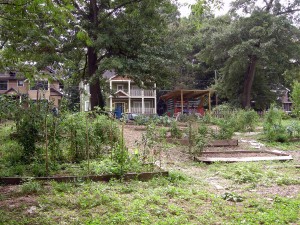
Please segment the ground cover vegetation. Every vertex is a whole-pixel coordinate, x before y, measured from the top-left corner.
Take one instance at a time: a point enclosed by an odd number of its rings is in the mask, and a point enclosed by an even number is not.
[[[163,224],[214,224],[218,223],[227,224],[254,224],[261,223],[280,224],[299,223],[300,202],[299,193],[291,191],[299,189],[299,174],[295,166],[295,162],[261,162],[225,164],[219,163],[210,164],[194,163],[190,157],[189,161],[181,163],[174,161],[165,168],[171,171],[169,177],[158,177],[147,182],[114,180],[107,183],[81,182],[80,180],[71,183],[41,182],[30,180],[21,185],[8,188],[1,186],[1,211],[0,222],[7,224],[50,224],[67,222],[71,224],[148,224],[152,223]],[[85,114],[74,114],[66,113],[64,120],[68,122],[62,129],[62,135],[64,140],[60,145],[61,154],[57,154],[58,148],[53,152],[49,149],[49,165],[53,164],[52,157],[59,156],[56,160],[65,168],[65,174],[81,174],[119,173],[123,164],[123,171],[134,170],[139,171],[138,163],[134,166],[135,155],[141,156],[141,161],[153,162],[162,166],[173,153],[167,150],[172,148],[173,144],[168,144],[165,139],[171,131],[181,132],[182,137],[192,132],[194,136],[195,143],[190,150],[188,146],[184,146],[184,153],[198,154],[203,151],[201,143],[208,141],[208,129],[221,130],[218,126],[222,121],[227,120],[226,115],[231,115],[235,121],[248,121],[249,111],[236,110],[234,115],[231,110],[223,109],[222,116],[214,117],[212,114],[200,119],[188,121],[183,128],[181,123],[174,121],[167,127],[159,126],[153,121],[148,124],[136,148],[131,150],[132,155],[126,151],[126,156],[116,158],[121,151],[120,144],[121,138],[118,133],[114,136],[110,136],[112,122],[106,117],[101,115],[90,117]],[[6,163],[2,163],[1,172],[6,171],[4,165],[16,170],[23,165],[22,158],[22,145],[15,140],[16,126],[13,121],[5,121],[1,126],[1,160],[5,159]],[[45,170],[45,160],[41,153],[45,152],[45,148],[38,151],[25,160],[31,161],[30,168],[22,169],[19,175],[28,173],[36,175]],[[85,152],[86,148],[86,123],[88,119],[90,159],[88,168]],[[214,177],[220,182],[226,182],[227,188],[221,191],[216,190],[210,180]],[[241,123],[237,126],[244,135],[250,132]],[[117,146],[110,151],[111,138],[116,138]],[[276,120],[270,120],[268,114],[261,121],[268,121],[276,126]],[[43,148],[45,142],[37,140],[35,148]],[[283,194],[272,190],[290,189],[290,193]],[[53,121],[49,119],[49,139],[52,134],[50,127]],[[60,117],[53,117],[50,112],[47,117],[59,120]],[[38,168],[32,165],[38,164],[37,158],[42,161]],[[120,126],[117,130],[121,133],[122,126],[114,123],[113,126]],[[283,124],[289,123],[290,119],[284,118]],[[9,157],[15,156],[15,164]],[[20,152],[10,155],[11,150]],[[73,141],[65,135],[73,136]],[[245,118],[237,120],[243,114]],[[53,168],[52,173],[59,171]],[[250,119],[256,123],[258,119]],[[255,131],[257,126],[251,125]],[[231,130],[239,130],[234,126]],[[94,138],[97,144],[93,143]]]
[[[134,172],[149,171],[154,169],[150,166],[143,166],[138,153],[134,155],[129,154],[124,142],[122,135],[122,125],[105,115],[101,115],[96,112],[92,113],[72,113],[68,111],[61,111],[58,113],[53,113],[51,104],[42,101],[35,103],[28,101],[19,104],[13,103],[13,109],[1,123],[1,141],[3,144],[1,147],[1,176],[35,176],[58,175],[70,175],[107,174],[123,174],[129,171]],[[1,101],[2,104],[11,105],[10,101],[3,97]],[[23,108],[25,103],[31,107]],[[6,111],[6,106],[0,109]]]

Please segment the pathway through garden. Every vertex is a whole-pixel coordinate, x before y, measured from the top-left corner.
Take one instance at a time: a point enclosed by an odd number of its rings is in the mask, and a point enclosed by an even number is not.
[[[227,192],[244,193],[247,185],[236,184],[231,180],[221,177],[218,172],[213,172],[204,164],[194,162],[192,157],[187,152],[187,146],[182,146],[171,145],[166,151],[162,153],[162,168],[169,171],[179,171],[195,179],[208,183],[213,193],[220,194]],[[289,185],[287,186],[276,186],[272,187],[266,186],[257,186],[250,191],[261,195],[265,197],[266,194],[275,195],[277,194],[283,196],[294,196],[300,193],[300,185]],[[256,141],[252,133],[244,134],[237,133],[234,138],[239,139],[239,146],[233,148],[234,150],[261,149],[271,149]],[[142,136],[146,131],[136,130],[134,126],[125,126],[124,131],[124,137],[128,148],[131,152],[138,147],[137,143],[141,143]],[[288,153],[293,155],[295,161],[300,165],[300,151],[292,151]],[[210,148],[211,151],[215,149]],[[226,148],[222,149],[226,151]]]

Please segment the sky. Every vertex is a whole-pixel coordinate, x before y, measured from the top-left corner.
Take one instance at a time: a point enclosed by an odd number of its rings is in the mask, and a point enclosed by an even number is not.
[[[181,17],[188,17],[191,11],[190,5],[195,4],[196,2],[196,0],[178,0],[178,2],[183,6],[179,7],[180,14],[181,12]],[[224,0],[224,5],[222,9],[217,11],[215,15],[221,15],[228,11],[231,0]]]

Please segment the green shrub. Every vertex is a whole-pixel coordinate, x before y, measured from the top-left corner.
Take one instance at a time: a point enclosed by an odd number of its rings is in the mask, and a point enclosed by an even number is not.
[[[180,139],[182,136],[182,132],[178,127],[176,122],[174,121],[173,121],[170,129],[171,135],[172,138],[176,138]]]
[[[289,134],[286,128],[282,124],[282,114],[283,116],[282,110],[278,109],[273,104],[270,109],[266,115],[265,114],[264,127],[264,133],[267,140],[270,141],[284,142],[288,141],[289,137]]]
[[[291,95],[292,103],[293,101],[292,107],[292,111],[293,115],[294,115],[299,118],[300,116],[300,83],[298,81],[294,81],[293,85],[292,89],[293,88]]]
[[[22,184],[21,189],[22,194],[30,194],[39,193],[43,191],[43,187],[39,182],[30,180],[31,181],[25,182],[26,183]]]
[[[86,117],[85,113],[74,113],[76,114],[71,114],[66,116],[64,119],[63,123],[63,127],[66,138],[67,147],[69,155],[68,159],[69,158],[72,161],[76,162],[80,162],[82,160],[86,159],[86,151],[85,153],[86,147]]]
[[[254,131],[259,118],[258,114],[253,110],[239,110],[236,115],[235,124],[235,131],[248,131],[246,132]]]
[[[218,124],[219,129],[215,130],[211,130],[211,134],[212,138],[220,140],[229,139],[231,139],[234,133],[234,129],[235,129],[233,120],[220,120],[219,119]]]

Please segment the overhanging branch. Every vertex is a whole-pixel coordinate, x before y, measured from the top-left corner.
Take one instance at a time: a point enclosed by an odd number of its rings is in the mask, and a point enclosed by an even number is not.
[[[132,3],[136,3],[144,1],[142,0],[130,0],[132,1],[125,2],[115,7],[113,10],[106,14],[107,15],[103,18],[107,18],[108,17],[121,8]]]

